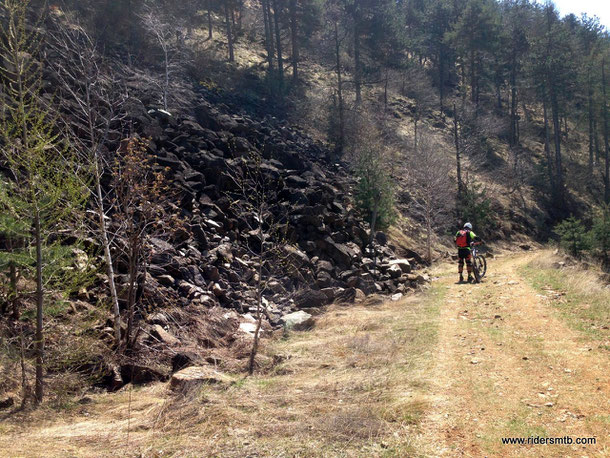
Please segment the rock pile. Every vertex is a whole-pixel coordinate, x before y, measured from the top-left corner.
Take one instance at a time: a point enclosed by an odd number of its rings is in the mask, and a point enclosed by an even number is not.
[[[234,111],[222,104],[209,102],[204,95],[183,87],[181,95],[186,102],[180,111],[167,112],[156,108],[153,99],[135,73],[127,83],[132,95],[126,108],[127,122],[136,133],[147,140],[150,154],[171,183],[172,201],[181,214],[185,230],[170,239],[152,238],[146,273],[138,293],[145,310],[137,318],[139,332],[135,360],[154,362],[162,369],[119,362],[109,377],[115,389],[123,381],[167,379],[169,374],[192,365],[222,364],[228,357],[221,349],[247,357],[256,322],[258,268],[250,248],[258,239],[246,222],[254,216],[239,210],[241,196],[236,192],[236,176],[256,166],[273,189],[269,194],[271,212],[285,219],[286,243],[282,245],[283,270],[268,283],[262,300],[265,306],[264,334],[268,335],[275,329],[305,330],[314,325],[313,317],[331,302],[353,303],[370,294],[400,297],[429,279],[414,272],[421,260],[415,252],[407,259],[396,259],[393,247],[382,232],[375,234],[374,252],[368,247],[369,228],[352,204],[353,179],[344,165],[330,162],[330,151],[297,129],[273,118],[257,119]],[[109,132],[107,149],[117,148],[122,136],[119,132]],[[119,261],[117,267],[119,286],[127,280],[125,265]],[[110,320],[105,327],[110,342],[112,332]]]
[[[351,179],[340,165],[327,163],[328,151],[299,131],[272,119],[256,120],[240,115],[230,114],[200,98],[192,113],[174,116],[162,111],[141,109],[130,113],[132,123],[147,137],[158,164],[168,170],[169,178],[178,192],[178,201],[192,237],[179,243],[153,239],[154,251],[151,256],[146,293],[157,298],[169,298],[183,305],[196,304],[206,307],[220,306],[246,313],[255,307],[256,271],[245,247],[251,234],[241,231],[244,215],[236,214],[229,195],[233,186],[232,171],[248,166],[252,152],[263,158],[260,168],[274,185],[278,207],[288,214],[290,240],[285,247],[290,264],[282,277],[270,283],[266,296],[268,317],[272,325],[280,325],[282,316],[300,309],[318,308],[335,301],[352,302],[360,289],[364,294],[381,293],[391,294],[404,293],[426,280],[413,273],[415,259],[397,259],[383,234],[379,234],[375,256],[365,250],[369,238],[367,226],[353,208],[351,201]]]

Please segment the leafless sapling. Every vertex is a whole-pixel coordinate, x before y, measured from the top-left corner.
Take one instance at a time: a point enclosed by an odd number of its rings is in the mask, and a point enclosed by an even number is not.
[[[420,137],[418,149],[413,152],[413,157],[409,159],[410,166],[407,171],[412,196],[411,205],[412,211],[423,221],[426,232],[426,250],[428,263],[432,261],[432,240],[434,233],[445,217],[449,216],[453,201],[452,184],[450,178],[451,165],[448,157],[443,155],[441,145],[435,144],[429,134],[425,133]]]
[[[256,304],[256,327],[248,364],[248,371],[250,375],[254,372],[256,355],[258,351],[261,329],[264,317],[268,314],[267,303],[264,299],[264,294],[268,289],[269,283],[280,275],[288,261],[287,244],[287,212],[278,200],[279,181],[266,171],[263,165],[263,159],[259,152],[254,151],[249,154],[248,158],[241,158],[230,174],[236,188],[229,194],[232,204],[232,208],[235,214],[240,216],[242,222],[245,226],[245,245],[256,272],[255,278]]]
[[[113,218],[114,241],[117,248],[126,261],[128,273],[126,300],[127,306],[127,330],[125,338],[126,348],[131,349],[134,343],[134,318],[137,302],[137,287],[142,286],[141,279],[145,282],[150,237],[169,237],[172,231],[180,227],[180,221],[177,214],[177,209],[171,205],[169,188],[163,171],[156,170],[154,164],[147,153],[148,149],[145,141],[137,138],[130,138],[123,141],[116,155],[113,170]]]
[[[182,61],[184,50],[179,38],[177,38],[177,32],[178,28],[173,24],[171,19],[165,11],[159,6],[147,5],[140,17],[143,25],[149,34],[162,51],[163,57],[163,74],[161,78],[156,78],[152,81],[160,88],[162,95],[162,103],[164,111],[168,110],[170,94],[172,82],[172,77],[179,69]]]
[[[112,128],[117,127],[124,118],[123,105],[127,98],[118,78],[99,53],[95,44],[86,31],[77,25],[63,22],[58,18],[48,41],[51,52],[49,56],[48,63],[59,83],[58,94],[61,116],[69,132],[72,143],[79,152],[84,163],[89,164],[93,176],[89,187],[96,216],[96,231],[104,253],[106,272],[112,304],[114,323],[115,342],[118,348],[121,338],[120,332],[121,323],[118,294],[115,280],[114,265],[108,228],[108,217],[109,203],[102,186],[102,177],[110,171],[108,161],[104,153]]]

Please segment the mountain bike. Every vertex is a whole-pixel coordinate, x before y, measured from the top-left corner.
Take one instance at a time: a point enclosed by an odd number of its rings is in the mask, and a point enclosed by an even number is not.
[[[475,277],[475,282],[479,284],[486,273],[487,265],[485,256],[479,252],[478,243],[471,243],[471,252],[473,268],[473,272]]]

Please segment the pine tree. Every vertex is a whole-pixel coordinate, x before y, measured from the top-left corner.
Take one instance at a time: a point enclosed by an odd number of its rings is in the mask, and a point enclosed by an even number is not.
[[[62,238],[61,231],[68,230],[78,235],[79,221],[87,196],[86,171],[80,168],[73,153],[58,135],[48,101],[42,92],[42,67],[36,59],[40,46],[40,40],[36,32],[27,22],[30,0],[6,0],[3,6],[8,21],[3,28],[0,52],[3,63],[0,69],[6,96],[5,115],[0,130],[3,142],[0,151],[1,168],[8,172],[0,178],[0,212],[18,224],[29,228],[28,232],[19,231],[19,239],[23,238],[23,246],[19,252],[8,253],[8,259],[25,270],[24,274],[34,279],[36,284],[36,332],[35,336],[36,376],[35,398],[37,402],[43,401],[44,349],[43,320],[45,303],[50,292],[69,292],[74,283],[68,268],[74,258],[72,245]]]

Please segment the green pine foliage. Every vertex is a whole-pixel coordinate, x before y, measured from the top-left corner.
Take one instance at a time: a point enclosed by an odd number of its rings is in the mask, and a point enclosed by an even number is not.
[[[36,402],[43,401],[44,373],[44,318],[46,308],[61,295],[71,293],[91,271],[79,261],[78,241],[84,233],[82,226],[84,206],[88,197],[87,181],[88,171],[78,162],[75,152],[60,137],[51,108],[50,98],[43,93],[42,66],[38,59],[41,42],[36,29],[28,23],[29,0],[6,0],[1,7],[7,18],[0,32],[0,73],[4,96],[3,116],[0,122],[0,189],[0,235],[7,241],[0,246],[0,265],[8,269],[8,291],[6,295],[10,300],[21,294],[16,278],[21,277],[35,284],[36,312],[36,336],[34,341],[36,348]]]
[[[384,229],[390,226],[396,220],[396,212],[394,204],[394,191],[395,185],[380,154],[370,149],[359,155],[356,171],[356,175],[358,182],[356,201],[359,208],[376,227],[380,229]]]
[[[554,227],[554,231],[560,238],[560,243],[561,247],[574,256],[578,256],[582,254],[582,252],[588,250],[590,247],[589,237],[582,221],[574,216],[571,216]]]
[[[11,19],[7,27],[2,31],[4,36],[1,51],[5,64],[0,70],[4,81],[3,89],[6,95],[5,115],[0,124],[0,136],[2,143],[0,158],[3,168],[9,172],[0,176],[0,232],[13,248],[0,253],[0,266],[12,263],[26,270],[31,269],[35,258],[32,238],[35,214],[39,215],[44,248],[45,284],[54,286],[64,284],[66,268],[74,257],[72,253],[75,247],[65,241],[64,234],[74,240],[81,223],[80,218],[87,199],[87,172],[67,144],[60,139],[51,108],[42,93],[41,64],[35,58],[40,44],[39,37],[27,24],[26,14],[28,2],[13,0],[5,3]]]
[[[608,259],[608,253],[610,250],[610,206],[605,206],[600,210],[599,210],[594,218],[592,228],[590,232],[590,237],[592,248],[596,249],[606,262]]]
[[[491,202],[486,195],[486,192],[481,183],[472,183],[464,187],[462,198],[458,203],[458,211],[462,221],[468,221],[472,223],[477,233],[489,233],[492,228],[493,216],[493,212],[491,206]]]

